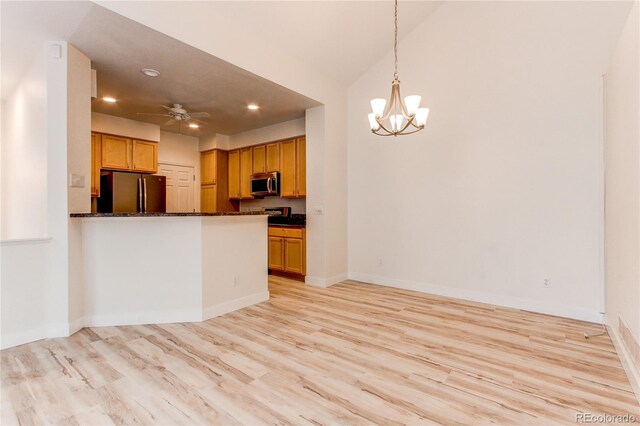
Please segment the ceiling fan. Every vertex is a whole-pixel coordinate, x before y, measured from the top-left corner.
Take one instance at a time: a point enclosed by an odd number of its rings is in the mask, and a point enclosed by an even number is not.
[[[184,122],[190,125],[190,127],[197,127],[200,125],[206,125],[208,124],[196,118],[206,118],[210,117],[210,114],[206,112],[189,112],[180,104],[173,104],[172,108],[161,104],[161,107],[167,110],[165,114],[153,113],[136,113],[140,115],[161,116],[170,117],[168,121],[163,124],[163,126],[168,126],[177,123],[181,126],[182,122]],[[193,122],[197,123],[197,126],[192,126]]]

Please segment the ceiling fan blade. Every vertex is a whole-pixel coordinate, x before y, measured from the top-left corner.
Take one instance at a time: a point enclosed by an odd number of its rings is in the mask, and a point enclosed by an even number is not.
[[[189,115],[190,117],[195,118],[206,118],[210,117],[210,114],[206,112],[195,112],[191,113],[190,111]]]
[[[177,121],[172,117],[172,118],[163,124],[163,126],[167,126],[172,125]]]
[[[169,111],[173,110],[171,109],[173,108],[164,105],[160,105],[161,107]]]
[[[137,113],[137,115],[142,115],[159,116],[166,116],[170,117],[172,115],[168,114],[150,113]]]

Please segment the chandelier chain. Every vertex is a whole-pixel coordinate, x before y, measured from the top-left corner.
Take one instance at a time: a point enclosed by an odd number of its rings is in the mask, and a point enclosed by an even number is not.
[[[398,66],[397,42],[398,34],[398,0],[395,0],[395,8],[394,23],[395,27],[394,38],[394,55],[395,59],[394,64],[394,79],[398,78],[397,66]]]

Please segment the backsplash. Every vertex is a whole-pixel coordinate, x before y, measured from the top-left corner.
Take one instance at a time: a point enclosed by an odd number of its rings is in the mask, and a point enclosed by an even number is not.
[[[240,211],[258,211],[264,208],[275,207],[290,207],[293,214],[306,214],[306,199],[302,198],[294,199],[274,197],[266,197],[262,199],[244,200],[240,201]]]

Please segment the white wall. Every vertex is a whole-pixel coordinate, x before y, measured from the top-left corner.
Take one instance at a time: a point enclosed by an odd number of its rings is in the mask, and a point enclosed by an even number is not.
[[[95,112],[91,112],[91,131],[98,132],[107,133],[134,138],[155,141],[160,141],[160,126],[153,124]]]
[[[349,271],[352,278],[595,321],[599,320],[602,301],[602,94],[601,79],[630,4],[601,2],[447,2],[399,44],[399,74],[404,95],[420,94],[431,112],[427,129],[410,137],[383,138],[370,134],[367,121],[370,98],[389,96],[393,59],[390,53],[349,88],[349,179]],[[550,278],[551,288],[543,288],[544,278]]]
[[[2,239],[35,238],[47,235],[46,217],[47,199],[46,177],[47,173],[47,108],[45,46],[37,52],[32,62],[13,91],[3,100],[2,117],[3,132],[1,145],[2,157],[1,226],[0,231]]]
[[[229,136],[229,149],[235,149],[247,146],[259,144],[297,136],[305,135],[305,119],[303,118],[288,121],[248,131],[235,134]]]
[[[639,19],[640,9],[637,2],[630,14],[620,38],[606,76],[606,202],[606,239],[607,301],[606,320],[615,333],[618,329],[618,318],[622,319],[631,332],[637,346],[640,341],[640,82],[640,65],[639,44],[640,30]],[[636,368],[640,378],[640,355],[639,353]],[[632,346],[634,342],[625,342]],[[628,352],[633,353],[631,346]]]

